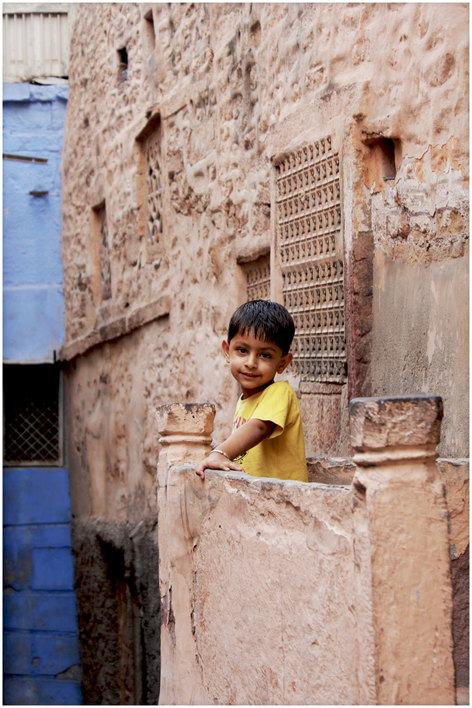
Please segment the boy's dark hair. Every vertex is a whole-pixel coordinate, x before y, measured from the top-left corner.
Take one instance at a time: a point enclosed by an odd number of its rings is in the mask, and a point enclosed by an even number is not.
[[[252,300],[241,305],[232,315],[228,329],[228,342],[239,333],[242,335],[253,332],[255,337],[275,344],[281,348],[283,355],[288,354],[294,335],[295,327],[292,317],[285,307],[276,302],[265,300]]]

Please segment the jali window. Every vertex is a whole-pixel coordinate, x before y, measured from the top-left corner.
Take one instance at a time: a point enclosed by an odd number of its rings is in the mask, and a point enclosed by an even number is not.
[[[344,308],[344,288],[341,232],[342,226],[339,154],[333,150],[331,136],[283,156],[276,164],[276,220],[282,275],[284,304],[294,318],[296,330],[293,346],[293,364],[302,381],[343,383],[346,379],[346,358]]]
[[[246,285],[247,301],[257,299],[266,300],[270,299],[270,253],[254,261],[248,263],[243,266],[246,276]]]
[[[148,261],[152,260],[160,255],[162,247],[163,223],[161,148],[161,126],[160,115],[156,114],[149,120],[144,129],[137,137],[139,148],[138,196],[141,206],[141,227],[146,243],[146,252]]]

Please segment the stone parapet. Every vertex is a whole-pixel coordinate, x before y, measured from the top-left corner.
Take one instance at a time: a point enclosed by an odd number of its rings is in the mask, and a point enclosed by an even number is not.
[[[308,480],[311,483],[318,483],[334,485],[345,485],[350,486],[356,470],[355,464],[349,458],[312,458],[307,458]]]
[[[158,426],[161,434],[158,473],[159,541],[159,578],[162,609],[160,702],[185,704],[206,703],[285,704],[449,704],[455,701],[451,622],[452,599],[448,544],[447,508],[435,458],[443,406],[438,397],[355,399],[351,406],[355,473],[352,485],[288,482],[210,470],[202,482],[195,474],[195,465],[209,447],[214,410],[209,404],[171,404],[158,408]],[[333,474],[339,482],[343,467],[341,458],[334,463]],[[346,459],[345,481],[349,480],[354,462]]]

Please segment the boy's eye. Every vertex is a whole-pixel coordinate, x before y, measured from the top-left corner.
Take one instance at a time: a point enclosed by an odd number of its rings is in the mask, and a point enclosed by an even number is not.
[[[272,358],[271,354],[267,352],[264,352],[260,354],[262,358],[270,359]]]
[[[244,354],[248,351],[243,347],[238,347],[237,346],[236,351],[242,354]]]

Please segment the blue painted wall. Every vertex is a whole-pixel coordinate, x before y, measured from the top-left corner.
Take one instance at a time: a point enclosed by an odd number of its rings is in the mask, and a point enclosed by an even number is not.
[[[77,705],[81,703],[80,672],[70,528],[69,478],[65,468],[5,468],[3,490],[4,556],[4,704],[29,705]]]
[[[48,162],[32,162],[3,158],[3,361],[32,362],[50,362],[54,360],[54,351],[62,345],[64,328],[63,279],[61,244],[61,187],[60,164],[63,139],[63,127],[68,95],[68,86],[42,86],[23,83],[3,85],[3,154],[8,155],[42,159]]]
[[[80,671],[71,543],[69,478],[66,468],[17,468],[4,468],[3,484],[4,634],[3,668],[4,672],[3,701],[5,705],[77,705],[81,703]],[[36,363],[53,361],[54,353],[63,343],[64,316],[61,241],[61,194],[60,165],[68,87],[24,84],[3,84],[3,156],[40,158],[43,163],[3,158],[3,301],[4,305],[3,334],[4,362]]]

